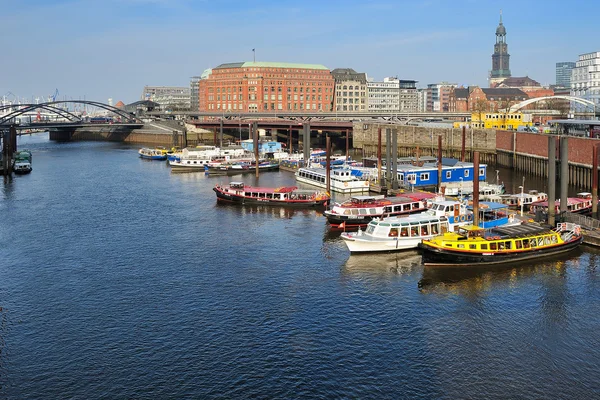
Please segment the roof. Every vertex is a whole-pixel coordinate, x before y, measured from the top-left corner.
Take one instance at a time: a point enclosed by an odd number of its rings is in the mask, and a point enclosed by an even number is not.
[[[510,77],[503,80],[499,85],[501,87],[530,87],[532,86],[541,87],[540,83],[532,79],[527,76],[523,77]]]
[[[322,65],[318,64],[306,64],[294,63],[272,62],[236,62],[232,63],[225,63],[218,66],[213,69],[238,68],[258,67],[277,68],[287,68],[310,69],[325,70],[329,70],[328,68]]]
[[[481,89],[486,96],[503,97],[510,97],[521,96],[528,99],[528,95],[520,89],[516,88],[502,88],[483,88]]]
[[[351,68],[337,68],[331,71],[331,73],[334,76],[335,80],[342,81],[354,80],[363,83],[367,83],[367,78],[366,73],[359,73]]]
[[[508,207],[508,205],[500,203],[494,202],[490,202],[480,201],[479,204],[479,211],[492,211],[509,208]],[[474,207],[471,205],[467,207],[469,208],[467,209],[471,209]]]
[[[493,228],[493,231],[505,235],[512,236],[510,237],[533,235],[551,232],[549,229],[532,223],[527,223],[529,224],[524,224],[515,226],[503,227],[499,227]]]
[[[550,120],[546,122],[549,124],[556,124],[563,125],[567,124],[582,125],[599,125],[600,127],[600,120],[595,120],[573,119],[560,119],[558,120]]]
[[[468,98],[469,94],[469,89],[467,88],[457,88],[454,90],[455,98],[459,99],[464,99]]]

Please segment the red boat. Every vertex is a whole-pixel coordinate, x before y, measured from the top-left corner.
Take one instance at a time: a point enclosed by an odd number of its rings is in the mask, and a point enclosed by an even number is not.
[[[592,194],[587,192],[582,192],[577,194],[577,197],[571,197],[567,198],[567,211],[573,213],[584,214],[592,212]],[[535,214],[538,211],[548,212],[548,201],[533,202],[530,207],[530,212]],[[555,200],[555,212],[558,213],[560,212],[560,199]]]
[[[241,182],[230,182],[229,185],[221,185],[217,184],[213,189],[217,196],[217,200],[227,202],[243,204],[262,204],[278,206],[305,207],[314,207],[325,206],[329,203],[330,197],[327,193],[316,190],[307,190],[299,189],[295,186],[274,188],[266,187],[256,187],[248,186]]]

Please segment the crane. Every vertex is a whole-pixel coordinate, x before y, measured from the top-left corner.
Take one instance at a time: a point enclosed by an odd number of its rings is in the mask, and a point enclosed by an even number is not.
[[[50,100],[54,102],[59,94],[58,88],[57,90],[56,88],[54,94],[50,95],[48,98],[49,102]]]

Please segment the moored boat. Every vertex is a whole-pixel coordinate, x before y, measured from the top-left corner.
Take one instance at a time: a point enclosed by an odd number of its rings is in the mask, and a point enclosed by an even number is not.
[[[295,186],[274,188],[266,187],[254,187],[245,185],[243,182],[230,182],[229,185],[215,185],[214,189],[218,200],[223,201],[242,204],[264,204],[278,206],[303,207],[313,207],[326,206],[330,200],[330,196],[324,192],[316,190],[307,190],[299,189]]]
[[[402,217],[392,217],[372,220],[368,225],[365,231],[359,229],[358,232],[343,232],[341,236],[351,253],[360,252],[396,251],[415,248],[424,239],[428,239],[445,232],[454,230],[458,226],[471,223],[473,219],[473,214],[468,212],[465,205],[457,201],[443,200],[445,201],[434,201],[431,208],[427,211]]]
[[[210,163],[204,165],[204,171],[210,175],[234,175],[252,173],[256,171],[256,164],[251,162],[237,162],[233,163]],[[260,172],[274,171],[279,169],[279,163],[272,160],[270,161],[265,161],[259,162],[258,168]]]
[[[368,176],[364,175],[361,171],[356,171],[346,168],[330,169],[330,190],[335,192],[346,193],[360,193],[369,191],[369,181]],[[327,172],[325,168],[299,168],[295,175],[297,181],[326,189],[327,185],[326,180]]]
[[[28,150],[22,150],[14,153],[14,157],[13,170],[16,174],[26,174],[32,172],[32,153]]]
[[[369,195],[357,195],[344,202],[335,204],[328,210],[323,212],[332,228],[340,228],[349,229],[366,226],[369,222],[375,218],[398,216],[407,215],[421,212],[427,209],[426,197],[416,198],[411,197],[410,193],[396,197],[386,197],[382,195],[373,196]],[[431,193],[431,197],[436,196]]]
[[[559,223],[555,229],[551,229],[535,224],[525,224],[517,226],[498,227],[486,230],[472,225],[459,228],[458,232],[449,232],[431,239],[423,241],[419,246],[422,251],[424,265],[439,266],[468,265],[480,264],[487,265],[529,260],[558,254],[572,250],[581,244],[583,238],[579,225],[568,223]]]
[[[527,211],[533,203],[544,201],[548,198],[547,194],[543,192],[539,192],[536,190],[530,190],[526,193],[508,194],[492,194],[480,196],[480,200],[491,201],[499,203],[506,204],[509,208],[517,209],[523,206],[524,210]]]
[[[141,148],[138,152],[139,156],[144,159],[157,160],[166,160],[167,158],[167,150],[163,148]]]
[[[567,211],[572,213],[583,214],[590,213],[592,210],[593,201],[592,203],[592,194],[588,192],[581,192],[577,193],[576,197],[567,197]],[[530,204],[529,211],[534,214],[540,211],[548,212],[548,201],[541,201],[535,202]],[[560,210],[561,199],[557,199],[555,202],[555,212],[558,214]]]

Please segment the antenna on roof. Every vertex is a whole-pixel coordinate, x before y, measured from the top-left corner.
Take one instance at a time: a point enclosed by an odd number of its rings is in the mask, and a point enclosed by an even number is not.
[[[252,49],[253,55],[253,62],[257,61],[256,60],[255,55],[255,48]]]

